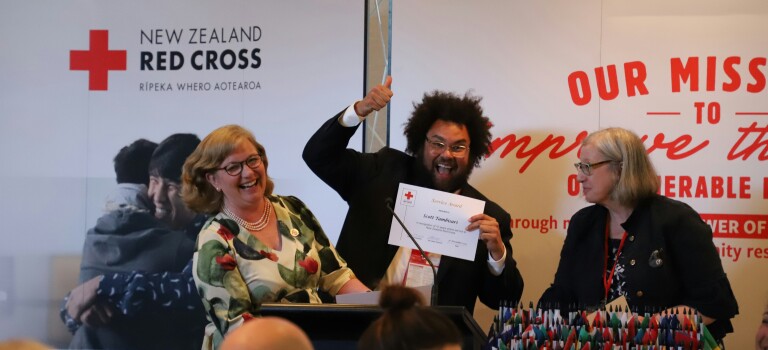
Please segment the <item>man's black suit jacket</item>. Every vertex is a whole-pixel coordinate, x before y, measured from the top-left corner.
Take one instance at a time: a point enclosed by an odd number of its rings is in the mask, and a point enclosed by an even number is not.
[[[414,157],[397,150],[386,147],[375,153],[362,153],[345,148],[358,127],[344,127],[337,121],[343,110],[324,124],[310,139],[304,149],[303,158],[312,171],[336,191],[348,203],[349,207],[336,248],[361,281],[371,288],[375,288],[384,275],[399,247],[388,245],[388,238],[393,216],[385,206],[385,200],[396,196],[400,182],[429,188],[431,181],[425,173],[416,168],[422,166]],[[495,218],[498,222],[507,252],[504,270],[500,276],[493,276],[487,266],[488,252],[484,242],[478,242],[474,262],[446,256],[442,257],[437,275],[438,293],[438,305],[463,305],[472,313],[477,296],[488,307],[497,308],[501,300],[516,302],[521,296],[524,284],[514,259],[509,241],[512,235],[510,227],[510,215],[471,186],[466,183],[461,190],[461,195],[486,201],[485,213]]]

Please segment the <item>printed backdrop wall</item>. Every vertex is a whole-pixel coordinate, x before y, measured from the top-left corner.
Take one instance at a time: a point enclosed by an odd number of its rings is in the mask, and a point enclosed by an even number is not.
[[[439,89],[482,96],[485,114],[493,121],[493,152],[473,174],[470,182],[512,214],[513,250],[526,282],[523,301],[536,301],[553,279],[569,216],[588,204],[580,197],[574,166],[580,141],[589,132],[613,125],[628,128],[647,138],[645,144],[661,178],[663,194],[690,204],[713,228],[717,247],[739,303],[741,313],[735,320],[736,333],[726,338],[728,348],[751,349],[763,307],[768,301],[768,112],[767,92],[768,4],[762,1],[560,1],[395,1],[392,16],[392,67],[394,98],[391,104],[392,147],[405,149],[401,126],[425,91]]]
[[[249,128],[266,148],[270,161],[269,173],[276,183],[276,193],[298,195],[314,211],[335,243],[347,205],[305,167],[300,154],[307,139],[328,117],[361,95],[363,89],[364,55],[364,3],[344,1],[130,1],[37,1],[3,1],[0,5],[0,155],[0,221],[3,225],[0,253],[0,339],[20,335],[46,340],[53,328],[63,327],[52,312],[59,307],[49,292],[57,284],[75,283],[55,274],[62,256],[80,255],[85,233],[103,212],[104,198],[116,183],[111,161],[120,148],[142,137],[158,143],[172,133],[191,132],[202,137],[223,124],[237,123]],[[361,145],[359,138],[350,144]]]

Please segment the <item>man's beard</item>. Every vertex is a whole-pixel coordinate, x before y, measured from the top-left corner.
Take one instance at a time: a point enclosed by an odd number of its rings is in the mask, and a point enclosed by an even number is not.
[[[430,162],[430,167],[426,168],[423,152],[419,152],[417,157],[419,177],[429,179],[430,187],[437,190],[454,193],[467,183],[473,169],[470,165],[464,169],[459,169],[456,160],[439,157]],[[436,178],[435,168],[437,163],[447,164],[451,164],[453,171],[450,178],[446,181],[438,181]]]

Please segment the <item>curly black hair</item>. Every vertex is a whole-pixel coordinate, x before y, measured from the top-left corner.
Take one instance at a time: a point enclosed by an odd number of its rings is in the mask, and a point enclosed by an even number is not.
[[[450,92],[435,91],[425,94],[420,104],[414,103],[414,110],[409,120],[405,123],[404,134],[407,140],[406,151],[414,155],[421,154],[427,133],[434,123],[438,120],[455,123],[466,127],[470,137],[469,154],[469,160],[473,167],[477,167],[481,159],[488,154],[491,141],[490,124],[489,119],[483,115],[483,111],[480,105],[482,98],[473,96],[468,92],[462,97]]]

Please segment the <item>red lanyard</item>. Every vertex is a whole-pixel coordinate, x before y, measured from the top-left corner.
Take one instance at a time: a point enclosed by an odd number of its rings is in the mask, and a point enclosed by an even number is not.
[[[619,257],[622,251],[623,246],[627,237],[626,231],[624,232],[617,251],[613,265],[609,275],[607,275],[607,269],[609,254],[610,225],[610,222],[607,222],[605,232],[605,256],[603,274],[603,281],[605,293],[605,299],[607,303],[607,301],[609,292],[612,282]]]

